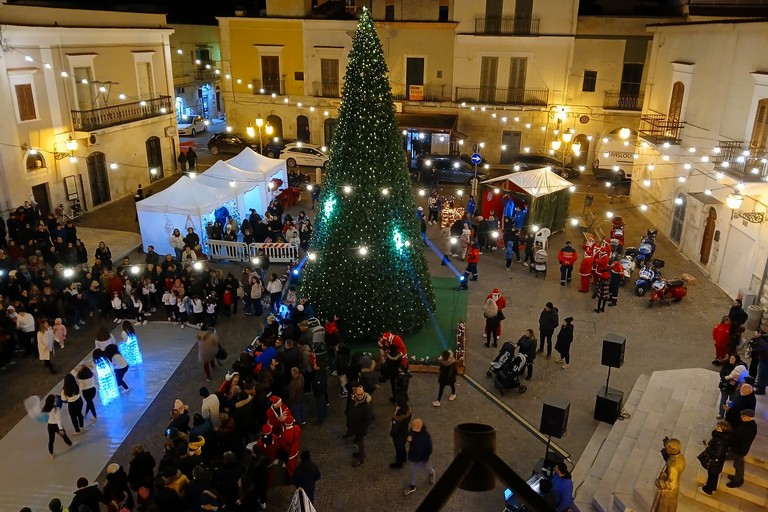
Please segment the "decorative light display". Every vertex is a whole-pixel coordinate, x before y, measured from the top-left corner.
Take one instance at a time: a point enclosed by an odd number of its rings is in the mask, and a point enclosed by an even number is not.
[[[143,364],[143,358],[137,338],[135,334],[129,334],[126,341],[120,347],[120,352],[124,357],[130,366],[132,367]]]
[[[113,369],[109,361],[104,357],[99,357],[94,360],[94,363],[99,384],[98,390],[101,403],[106,406],[119,397],[119,392]]]
[[[321,207],[310,244],[312,254],[304,268],[301,292],[323,317],[337,312],[343,316],[350,340],[371,339],[385,331],[404,333],[416,329],[428,320],[428,311],[434,308],[434,297],[423,248],[410,179],[402,151],[402,134],[397,124],[384,55],[369,10],[363,9],[349,56],[338,120],[320,199]]]

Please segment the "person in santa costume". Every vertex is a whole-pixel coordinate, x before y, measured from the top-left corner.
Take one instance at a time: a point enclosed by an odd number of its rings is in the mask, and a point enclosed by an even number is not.
[[[401,364],[407,367],[407,350],[402,338],[390,332],[384,332],[378,340],[378,344],[380,348],[381,362],[386,361],[390,350],[390,346],[394,345],[402,356]]]
[[[279,446],[278,442],[278,438],[273,432],[273,428],[269,423],[265,423],[261,429],[261,434],[256,441],[255,447],[258,452],[264,454],[268,462],[269,466],[273,465],[278,459],[278,450]]]
[[[266,416],[268,424],[272,427],[273,433],[279,437],[282,433],[287,423],[293,423],[293,418],[291,413],[287,406],[282,402],[281,398],[273,394],[270,398],[270,406],[267,410]]]
[[[610,252],[611,250],[610,245],[604,241],[596,248],[593,265],[593,284],[596,289],[601,278],[602,271],[608,269],[610,262]],[[592,298],[596,298],[598,293],[594,290]]]
[[[492,292],[486,297],[486,301],[490,298],[495,302],[498,310],[498,317],[499,321],[496,328],[496,337],[500,339],[501,333],[501,322],[505,317],[503,314],[503,310],[506,306],[506,300],[505,298],[498,288],[494,288]],[[483,338],[487,338],[490,333],[487,331],[487,326],[484,331]]]
[[[590,281],[592,273],[592,269],[594,262],[594,245],[588,241],[584,246],[584,257],[581,262],[579,270],[580,280],[580,287],[579,292],[584,293],[588,293],[590,290]]]
[[[292,478],[299,461],[301,430],[300,426],[294,423],[293,418],[290,418],[284,425],[284,429],[282,433],[279,437],[278,446],[279,444],[279,450],[284,458],[286,471]]]

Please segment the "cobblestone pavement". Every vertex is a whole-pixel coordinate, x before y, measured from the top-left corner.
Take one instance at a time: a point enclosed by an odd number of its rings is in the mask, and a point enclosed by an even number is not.
[[[698,284],[681,303],[647,309],[645,299],[634,297],[630,285],[621,290],[618,306],[598,315],[591,310],[596,306],[587,294],[578,294],[576,282],[561,288],[555,255],[567,238],[579,246],[583,238],[579,231],[569,227],[550,238],[550,268],[546,278],[535,278],[519,263],[506,273],[502,251],[481,255],[479,281],[470,285],[469,293],[467,366],[470,375],[493,390],[485,371],[496,350],[483,348],[481,303],[492,288],[499,287],[508,299],[502,339],[517,339],[528,326],[537,331],[538,314],[548,300],[560,309],[560,317],[573,316],[576,332],[570,369],[562,370],[552,359],[538,358],[527,394],[508,393],[501,399],[531,423],[538,426],[543,402],[548,396],[564,397],[572,402],[567,436],[557,441],[577,461],[598,423],[592,419],[595,392],[605,383],[607,369],[600,365],[601,339],[607,331],[627,336],[625,367],[612,371],[611,386],[628,394],[639,375],[657,370],[687,367],[708,367],[712,356],[710,329],[727,310],[731,299],[705,278],[694,264],[682,257],[663,234],[659,234],[657,256],[666,260],[665,276],[673,277],[684,271],[698,277]],[[356,510],[414,510],[427,491],[428,483],[420,482],[416,493],[404,498],[401,493],[407,474],[387,468],[394,454],[387,432],[391,407],[383,391],[374,396],[376,419],[367,439],[368,461],[358,469],[351,468],[352,446],[341,439],[344,429],[342,400],[332,395],[329,421],[321,427],[309,422],[304,431],[303,446],[312,450],[323,474],[316,497],[318,511],[352,508]],[[446,468],[453,456],[453,427],[462,422],[483,422],[497,428],[497,452],[524,477],[544,453],[544,446],[464,380],[459,381],[458,399],[435,409],[430,405],[436,393],[436,375],[424,374],[413,377],[410,392],[416,416],[423,417],[434,438],[435,450],[432,461],[439,475]],[[198,388],[205,382],[193,348],[113,459],[126,466],[132,444],[145,443],[157,456],[160,452],[163,434],[174,399],[180,398],[194,410],[199,408]],[[28,395],[46,393],[62,375],[50,377],[37,362],[27,359],[0,374],[4,387],[0,405],[5,412],[0,419],[0,435],[4,435],[24,414],[22,400]],[[503,510],[501,485],[496,490],[485,493],[456,491],[444,510]],[[222,321],[218,332],[232,355],[235,348],[250,341],[258,329],[257,320],[240,315]],[[91,320],[83,330],[73,333],[66,349],[57,353],[55,362],[63,371],[72,367],[91,347],[97,321]],[[627,223],[627,245],[633,245],[650,225],[635,208],[621,211]],[[99,216],[111,218],[112,229],[136,230],[129,209],[119,216],[111,214],[128,206],[120,204],[99,210]],[[271,490],[268,503],[271,510],[285,510],[292,490],[286,486]],[[597,195],[593,210],[601,217],[606,208],[628,208],[626,199],[609,206],[607,196]],[[451,276],[449,268],[440,266],[438,255],[428,256],[433,275]],[[580,191],[574,194],[571,212],[582,211],[583,197]],[[428,234],[440,246],[440,229],[430,226]],[[605,216],[598,219],[607,227]],[[73,467],[73,487],[77,474]],[[461,271],[460,261],[453,261]]]

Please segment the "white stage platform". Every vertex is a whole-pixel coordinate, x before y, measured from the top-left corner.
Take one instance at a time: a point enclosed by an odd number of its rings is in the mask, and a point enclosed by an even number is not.
[[[105,408],[96,398],[98,421],[79,436],[75,436],[66,408],[61,411],[66,432],[76,445],[69,449],[61,438],[57,437],[54,448],[57,458],[50,460],[47,450],[47,432],[45,424],[25,417],[0,441],[0,480],[3,484],[3,490],[0,494],[0,511],[16,511],[27,505],[33,510],[47,510],[50,498],[59,497],[67,507],[78,477],[83,476],[94,481],[174,372],[195,343],[195,329],[180,329],[174,323],[159,322],[135,326],[145,362],[142,366],[130,369],[124,379],[131,389]],[[61,382],[50,392],[55,394],[61,390]],[[120,329],[113,333],[118,339]],[[91,422],[86,418],[86,427]]]

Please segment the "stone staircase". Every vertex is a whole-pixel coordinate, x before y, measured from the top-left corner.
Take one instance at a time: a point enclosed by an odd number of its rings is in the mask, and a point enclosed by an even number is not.
[[[701,441],[708,440],[715,423],[716,408],[719,395],[717,373],[703,368],[654,372],[650,377],[642,375],[625,401],[624,410],[630,417],[613,425],[600,423],[573,471],[577,505],[582,512],[593,510],[600,512],[648,512],[655,496],[655,480],[664,463],[660,453],[663,438],[667,436],[681,439],[687,464],[682,480],[678,510],[698,512],[755,512],[768,510],[768,400],[759,396],[757,411],[758,435],[746,460],[745,485],[731,490],[724,485],[727,481],[723,475],[717,492],[711,498],[696,489],[706,481],[706,473],[695,458],[703,448]],[[728,461],[723,474],[733,474],[732,464]]]

